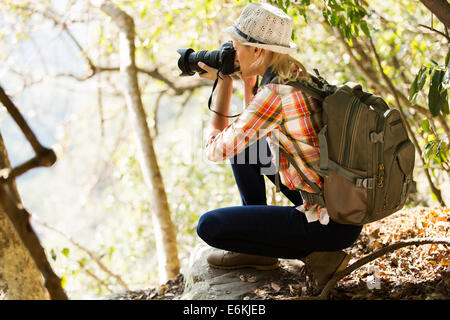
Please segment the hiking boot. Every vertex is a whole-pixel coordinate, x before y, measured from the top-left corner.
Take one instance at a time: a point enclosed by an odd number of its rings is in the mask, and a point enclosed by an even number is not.
[[[305,263],[306,268],[313,277],[313,281],[314,285],[318,290],[322,290],[330,279],[337,273],[342,271],[347,266],[351,256],[346,253],[342,251],[330,251],[326,252],[313,252],[304,258],[300,259]]]
[[[214,268],[223,269],[231,269],[250,268],[254,268],[258,270],[273,270],[279,267],[279,263],[277,258],[261,256],[240,253],[229,251],[216,251],[212,253],[207,257],[207,261],[210,266]]]

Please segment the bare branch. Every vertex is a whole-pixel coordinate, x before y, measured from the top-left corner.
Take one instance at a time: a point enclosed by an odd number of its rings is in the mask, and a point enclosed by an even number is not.
[[[14,178],[33,168],[40,166],[44,166],[48,167],[53,165],[56,161],[56,155],[53,150],[42,146],[22,115],[14,104],[9,98],[1,86],[0,87],[0,102],[4,105],[27,139],[35,152],[36,156],[23,164],[7,172],[3,170],[3,175],[6,175],[6,179]]]
[[[429,26],[427,26],[422,24],[418,24],[418,28],[419,27],[425,28],[439,34],[444,37],[450,42],[450,37],[444,33],[437,30]]]
[[[386,247],[382,248],[375,252],[367,256],[362,258],[346,268],[341,272],[335,275],[327,284],[323,289],[320,295],[319,294],[319,299],[327,299],[330,291],[339,280],[348,275],[355,270],[368,263],[386,254],[407,246],[415,245],[434,244],[441,244],[450,245],[450,239],[441,238],[429,239],[410,239],[397,242]]]
[[[94,253],[76,241],[70,236],[53,226],[43,221],[35,215],[32,215],[31,218],[38,223],[43,226],[59,234],[65,238],[75,246],[87,253],[90,258],[106,273],[117,280],[117,281],[125,290],[130,290],[127,284],[123,280],[120,276],[114,273],[107,268]]]
[[[102,285],[107,288],[109,292],[113,292],[113,291],[110,287],[105,281],[98,278],[93,272],[88,269],[82,261],[77,261],[79,265],[86,273],[87,274],[91,277],[101,285]]]
[[[330,292],[339,280],[345,277],[355,270],[372,261],[386,254],[407,246],[416,245],[435,244],[439,244],[450,245],[450,239],[442,238],[420,238],[418,239],[411,239],[399,241],[393,244],[389,245],[374,252],[358,260],[340,272],[335,274],[328,282],[322,290],[321,295],[310,297],[291,297],[285,300],[324,300],[328,299]]]

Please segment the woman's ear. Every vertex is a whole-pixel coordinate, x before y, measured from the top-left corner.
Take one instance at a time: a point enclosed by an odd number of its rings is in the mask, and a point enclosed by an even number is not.
[[[254,47],[254,53],[256,58],[259,58],[262,53],[262,52],[264,49],[256,47]]]

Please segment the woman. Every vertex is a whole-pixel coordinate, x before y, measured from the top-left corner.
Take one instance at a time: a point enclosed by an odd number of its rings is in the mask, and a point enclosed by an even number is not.
[[[296,45],[290,41],[292,32],[292,19],[281,10],[268,4],[249,3],[244,9],[240,16],[226,32],[231,36],[236,53],[235,62],[240,65],[240,77],[244,83],[244,111],[235,121],[229,124],[227,116],[232,95],[233,81],[229,75],[219,74],[216,113],[212,116],[207,146],[208,160],[219,161],[231,159],[233,172],[244,205],[213,210],[202,215],[198,223],[197,232],[200,238],[213,247],[223,249],[210,255],[207,260],[211,267],[226,269],[249,267],[266,270],[278,268],[278,258],[301,259],[312,273],[318,287],[322,287],[334,273],[345,267],[350,257],[341,250],[353,244],[361,232],[361,226],[339,224],[329,219],[326,209],[303,201],[299,190],[314,192],[311,188],[285,157],[277,153],[276,144],[281,144],[294,159],[304,175],[322,190],[323,178],[318,174],[319,156],[318,133],[322,127],[321,112],[321,102],[291,86],[282,84],[300,78],[308,80],[309,76],[302,64],[290,56],[296,49]],[[282,192],[295,206],[267,206],[263,170],[267,165],[259,161],[255,164],[241,163],[237,159],[249,158],[249,151],[256,141],[258,148],[267,149],[266,137],[274,158],[274,163],[279,163]],[[200,62],[199,66],[206,71],[201,77],[216,81],[217,70]],[[259,76],[263,76],[256,95],[254,91]],[[268,178],[274,183],[275,175],[268,173]],[[269,83],[277,75],[279,83]]]

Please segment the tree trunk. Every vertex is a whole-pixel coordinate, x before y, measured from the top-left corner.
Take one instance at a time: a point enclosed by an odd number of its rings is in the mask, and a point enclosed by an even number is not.
[[[450,5],[448,1],[446,0],[420,0],[423,4],[429,10],[448,28],[450,28]]]
[[[0,208],[0,299],[23,300],[30,300],[34,299],[39,300],[49,299],[47,291],[44,285],[44,280],[40,271],[36,266],[27,249],[23,244],[5,212]],[[6,168],[10,168],[7,152],[0,133],[0,169]],[[11,189],[17,199],[20,199],[14,181]]]
[[[158,258],[160,283],[163,283],[177,275],[180,270],[177,247],[176,238],[161,174],[160,173],[149,130],[138,84],[137,71],[135,60],[135,28],[133,19],[108,0],[101,4],[101,10],[111,17],[113,22],[117,25],[120,31],[120,69],[123,79],[124,94],[129,112],[132,127],[133,127],[137,143],[139,160],[144,180],[150,192],[151,202],[153,209],[153,220]]]

